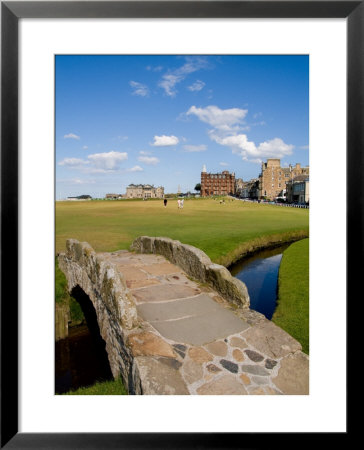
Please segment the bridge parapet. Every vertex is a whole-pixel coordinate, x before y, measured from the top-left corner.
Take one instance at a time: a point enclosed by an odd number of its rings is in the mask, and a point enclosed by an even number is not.
[[[208,256],[201,250],[190,245],[184,244],[179,241],[164,237],[155,237],[141,236],[134,240],[131,246],[131,250],[141,253],[151,253],[163,255],[172,263],[177,265],[189,275],[200,282],[208,284],[227,300],[234,303],[243,308],[249,308],[250,304],[250,298],[245,284],[231,275],[229,271],[222,265],[214,264]]]

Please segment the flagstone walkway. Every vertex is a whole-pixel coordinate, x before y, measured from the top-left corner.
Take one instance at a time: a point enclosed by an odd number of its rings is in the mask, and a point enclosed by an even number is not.
[[[139,254],[126,251],[99,254],[107,261],[111,262],[123,275],[132,294],[140,320],[138,331],[133,330],[127,335],[126,345],[131,349],[143,380],[145,390],[152,394],[251,395],[308,394],[308,356],[301,351],[301,345],[284,331],[260,314],[252,310],[240,308],[224,299],[211,288],[192,279],[182,270],[168,261],[162,256],[154,254]]]

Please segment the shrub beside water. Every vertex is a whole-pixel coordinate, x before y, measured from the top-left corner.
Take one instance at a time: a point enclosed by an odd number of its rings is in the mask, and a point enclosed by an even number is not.
[[[71,322],[78,324],[84,322],[84,315],[80,305],[73,297],[69,295],[67,288],[67,282],[66,278],[64,274],[60,269],[58,263],[58,258],[56,258],[55,265],[55,300],[57,304],[62,305],[69,305]]]

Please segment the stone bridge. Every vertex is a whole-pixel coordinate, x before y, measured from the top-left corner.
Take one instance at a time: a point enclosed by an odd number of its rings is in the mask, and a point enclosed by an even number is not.
[[[259,313],[249,308],[249,296],[245,285],[231,275],[225,267],[212,263],[206,254],[197,248],[167,238],[141,236],[134,241],[129,251],[123,250],[110,253],[96,253],[88,243],[81,243],[72,239],[67,241],[66,252],[59,255],[59,266],[66,276],[70,293],[81,288],[90,299],[95,309],[101,335],[104,340],[111,369],[114,377],[121,376],[130,394],[213,395],[237,395],[308,394],[308,356],[301,351],[301,345],[289,335]]]

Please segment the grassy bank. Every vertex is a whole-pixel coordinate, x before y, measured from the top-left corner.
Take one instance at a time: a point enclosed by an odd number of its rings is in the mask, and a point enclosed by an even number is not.
[[[309,239],[305,239],[293,244],[284,252],[279,271],[279,286],[277,307],[271,320],[286,331],[297,340],[301,343],[303,351],[308,354],[309,352]]]
[[[162,201],[128,201],[56,202],[56,252],[64,251],[66,239],[73,238],[87,242],[97,251],[112,251],[120,249],[128,249],[133,240],[140,235],[159,236],[166,236],[197,247],[203,250],[214,262],[228,266],[243,254],[269,245],[272,241],[277,242],[289,241],[308,236],[308,223],[309,213],[308,209],[284,208],[272,205],[243,202],[237,200],[225,199],[225,204],[220,204],[219,199],[186,199],[182,210],[177,209],[177,200],[170,199],[165,209]]]
[[[102,382],[98,382],[91,386],[77,389],[77,390],[70,391],[62,395],[128,395],[128,394],[120,378],[115,380]]]

